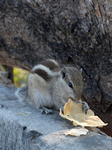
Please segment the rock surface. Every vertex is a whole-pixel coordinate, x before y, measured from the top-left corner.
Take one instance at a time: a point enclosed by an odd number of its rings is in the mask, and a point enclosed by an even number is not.
[[[0,71],[0,83],[7,84],[12,84],[11,80],[9,79],[8,78],[8,72]]]
[[[100,104],[100,111],[106,112],[109,108],[112,103],[112,93],[111,89],[112,83],[110,79],[112,78],[112,44],[112,22],[111,24],[112,16],[112,1],[104,1],[100,0],[98,1],[76,0],[71,1],[67,0],[65,1],[61,0],[51,1],[33,0],[35,1],[27,0],[6,0],[1,0],[0,3],[0,41],[0,63],[16,66],[30,70],[32,66],[41,60],[47,58],[54,58],[61,61],[68,62],[72,62],[79,68],[83,68],[84,86],[83,95],[83,99],[90,103],[91,107],[95,110],[98,104]],[[105,84],[105,87],[102,86]]]
[[[28,106],[22,106],[17,100],[14,94],[14,93],[16,89],[14,86],[7,86],[7,87],[1,84],[0,85],[0,145],[0,149],[5,150],[5,149],[12,150],[54,150],[52,149],[59,150],[63,149],[68,150],[66,149],[75,150],[95,150],[95,149],[99,150],[103,149],[110,150],[112,149],[112,138],[89,131],[87,135],[78,137],[68,137],[64,135],[65,131],[74,127],[71,122],[60,117],[58,113],[56,113],[52,115],[42,115],[40,111]]]
[[[84,81],[84,87],[83,92],[82,99],[88,102],[90,106],[105,122],[109,122],[109,127],[108,132],[112,137],[112,122],[110,119],[112,112],[112,52],[112,1],[110,0],[107,1],[103,0],[70,0],[57,0],[53,1],[49,0],[45,1],[39,0],[0,0],[0,63],[23,68],[30,70],[32,66],[36,64],[41,60],[48,58],[53,58],[58,60],[61,62],[69,62],[74,64],[78,68],[84,69],[82,73]]]

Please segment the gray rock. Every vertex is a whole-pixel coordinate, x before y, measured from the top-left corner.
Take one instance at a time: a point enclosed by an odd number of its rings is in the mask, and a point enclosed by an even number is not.
[[[41,60],[48,58],[53,58],[62,62],[67,62],[72,63],[78,68],[82,68],[83,72],[82,73],[84,80],[83,100],[89,102],[94,111],[98,113],[100,109],[100,113],[105,112],[108,110],[112,103],[111,96],[112,98],[112,92],[104,89],[109,89],[108,84],[105,83],[111,77],[112,67],[112,9],[112,0],[97,0],[99,1],[94,0],[90,1],[86,0],[65,0],[55,1],[47,0],[49,1],[35,0],[0,0],[0,63],[27,69],[29,70]],[[102,75],[106,79],[102,81]],[[109,80],[109,83],[112,87],[112,84]],[[103,88],[104,83],[106,87]],[[96,107],[99,105],[99,108]]]
[[[12,84],[11,80],[9,79],[8,78],[8,72],[0,71],[0,83],[6,84],[9,85],[7,84]]]
[[[13,92],[17,89],[13,87],[15,86],[9,87],[11,88],[3,86],[5,85],[0,84],[0,137],[0,145],[1,145],[0,149],[3,150],[55,150],[67,149],[74,150],[102,150],[100,149],[111,150],[112,148],[112,138],[89,131],[87,135],[78,137],[68,137],[63,134],[69,129],[74,128],[73,124],[69,121],[60,117],[57,111],[54,115],[42,115],[40,111],[32,107],[26,106],[21,105],[17,100]]]

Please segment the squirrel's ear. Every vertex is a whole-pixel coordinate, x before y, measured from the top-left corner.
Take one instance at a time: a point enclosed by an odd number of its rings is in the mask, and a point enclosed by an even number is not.
[[[82,75],[82,67],[79,71]]]
[[[66,74],[66,68],[65,67],[61,69],[61,74],[62,78],[64,78]]]

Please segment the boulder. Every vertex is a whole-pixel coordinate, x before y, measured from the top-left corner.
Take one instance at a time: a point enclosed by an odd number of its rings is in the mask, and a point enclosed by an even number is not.
[[[61,150],[61,149],[68,150],[66,149],[75,150],[90,150],[98,149],[96,150],[106,149],[111,150],[112,148],[112,138],[106,135],[103,135],[90,131],[85,135],[78,137],[74,137],[66,136],[64,135],[65,131],[66,131],[72,128],[75,128],[71,122],[60,117],[59,112],[55,112],[54,114],[50,115],[42,115],[40,111],[30,106],[25,106],[19,103],[14,93],[16,89],[14,86],[11,86],[0,84],[0,149],[5,150],[5,149],[12,150],[54,150],[52,149]]]

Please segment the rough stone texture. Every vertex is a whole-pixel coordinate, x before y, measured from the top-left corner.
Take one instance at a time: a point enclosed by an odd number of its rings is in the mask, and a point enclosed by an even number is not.
[[[87,101],[93,110],[108,122],[110,122],[109,126],[111,127],[112,123],[109,118],[107,114],[111,111],[112,113],[112,80],[111,82],[112,76],[112,1],[110,0],[107,1],[103,0],[66,0],[57,0],[53,1],[49,0],[10,0],[1,0],[0,3],[0,63],[9,65],[16,66],[30,70],[31,67],[41,60],[47,58],[54,58],[61,61],[66,62],[71,62],[75,64],[79,68],[83,68],[84,88],[82,98]]]
[[[8,72],[0,71],[0,83],[7,84],[12,84],[11,80],[9,79],[8,78]]]
[[[89,131],[87,135],[78,137],[68,137],[64,135],[65,131],[74,127],[72,123],[71,122],[60,117],[58,113],[56,113],[52,115],[42,115],[40,111],[33,108],[27,106],[23,106],[19,103],[18,102],[14,94],[12,93],[14,93],[16,89],[14,86],[10,86],[6,87],[5,85],[0,84],[0,149],[5,150],[58,150],[62,150],[60,149],[68,150],[66,149],[75,150],[96,150],[94,149],[100,150],[104,149],[107,150],[111,150],[112,148],[112,138]]]

